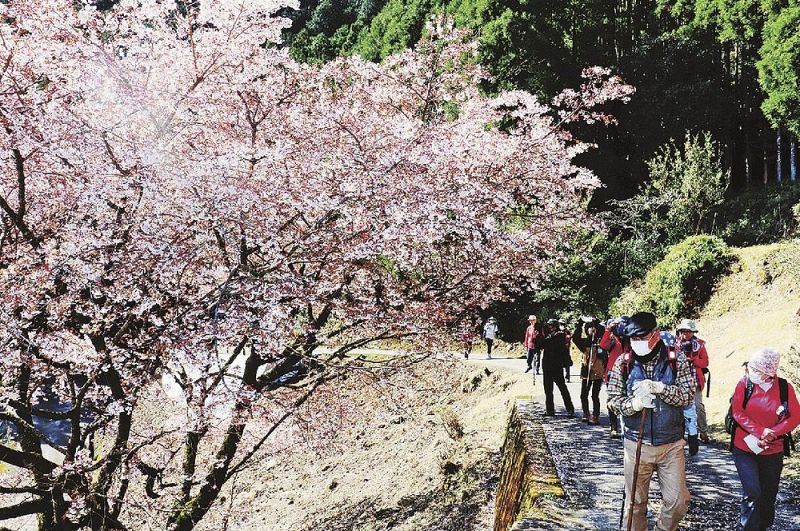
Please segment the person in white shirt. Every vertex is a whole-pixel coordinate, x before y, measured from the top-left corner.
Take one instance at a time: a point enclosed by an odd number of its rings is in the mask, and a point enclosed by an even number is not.
[[[487,348],[487,359],[491,359],[492,347],[495,339],[498,332],[498,328],[495,317],[490,317],[487,321],[483,328],[483,337],[486,342]]]

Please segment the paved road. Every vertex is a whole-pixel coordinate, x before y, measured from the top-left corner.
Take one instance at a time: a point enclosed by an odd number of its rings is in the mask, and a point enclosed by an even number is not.
[[[609,439],[608,419],[605,413],[605,392],[601,393],[602,426],[589,426],[576,419],[566,418],[557,389],[556,392],[556,409],[561,415],[544,420],[545,435],[570,504],[576,516],[596,529],[605,530],[618,529],[623,488],[622,463],[622,441]],[[740,493],[740,485],[730,452],[714,446],[701,445],[700,454],[687,459],[687,480],[692,499],[689,513],[680,528],[687,531],[735,530],[738,519],[738,504]],[[800,487],[783,481],[774,529],[800,530]],[[522,373],[525,369],[525,360],[513,358],[501,358],[489,360],[472,359],[473,363]],[[649,506],[651,525],[660,505],[660,495],[655,475],[651,485]],[[575,375],[568,386],[573,402],[580,409],[580,384]],[[539,376],[532,392],[543,414],[543,390]]]

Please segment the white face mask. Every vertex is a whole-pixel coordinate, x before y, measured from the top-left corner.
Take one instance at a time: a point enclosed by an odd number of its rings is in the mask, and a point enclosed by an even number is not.
[[[767,382],[763,380],[760,374],[751,371],[747,374],[749,374],[749,378],[752,383],[761,387],[765,391],[769,390],[772,386],[772,382]]]
[[[649,346],[649,340],[632,340],[630,343],[632,349],[636,355],[640,357],[648,355],[652,350]]]

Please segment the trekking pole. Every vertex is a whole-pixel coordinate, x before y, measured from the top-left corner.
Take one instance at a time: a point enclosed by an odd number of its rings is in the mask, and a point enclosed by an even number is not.
[[[641,453],[646,418],[648,409],[643,407],[639,428],[635,458],[634,468],[631,487],[631,497],[629,505],[629,508],[626,531],[631,531],[633,518],[633,505],[635,502],[636,494],[635,489],[637,484]]]

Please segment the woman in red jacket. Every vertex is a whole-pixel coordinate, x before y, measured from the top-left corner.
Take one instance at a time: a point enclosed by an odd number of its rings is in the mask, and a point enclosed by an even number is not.
[[[777,376],[780,354],[773,349],[763,349],[753,354],[748,365],[748,375],[738,383],[732,401],[732,413],[737,425],[734,432],[732,450],[743,491],[740,516],[741,529],[759,531],[766,529],[774,523],[775,504],[784,456],[784,440],[800,423],[800,407],[794,388],[787,382],[788,389],[787,400],[782,403],[780,395],[780,385]],[[750,396],[744,404],[748,386]]]

